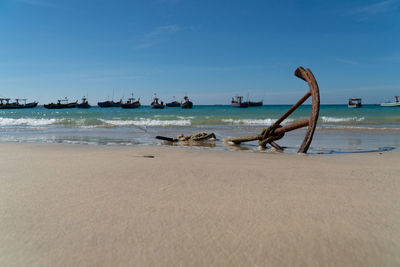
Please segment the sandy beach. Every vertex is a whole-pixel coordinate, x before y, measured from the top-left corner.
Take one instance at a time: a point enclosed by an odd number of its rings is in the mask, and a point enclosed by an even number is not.
[[[0,266],[400,266],[400,152],[391,152],[337,155],[318,155],[306,156],[270,153],[239,152],[165,147],[120,147],[30,144],[2,144],[0,150]]]

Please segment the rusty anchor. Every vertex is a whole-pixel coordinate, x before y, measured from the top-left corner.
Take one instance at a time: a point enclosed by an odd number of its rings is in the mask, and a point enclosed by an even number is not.
[[[265,129],[258,135],[244,137],[230,138],[225,138],[224,142],[232,143],[239,146],[243,142],[254,141],[258,140],[261,148],[265,149],[267,144],[269,144],[276,149],[283,152],[283,148],[278,145],[275,141],[280,139],[288,132],[308,126],[308,128],[304,139],[297,153],[307,153],[313,138],[316,127],[319,114],[320,104],[319,88],[316,80],[310,69],[305,70],[303,67],[298,67],[293,75],[307,82],[310,89],[303,97],[299,99],[297,103],[293,105],[290,109],[271,126]],[[295,122],[286,126],[282,126],[281,123],[286,119],[300,106],[310,97],[312,97],[312,109],[311,116],[307,119]]]

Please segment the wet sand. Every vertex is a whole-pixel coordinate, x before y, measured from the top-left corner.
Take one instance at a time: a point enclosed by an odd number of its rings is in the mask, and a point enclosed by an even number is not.
[[[266,153],[218,151],[205,149],[188,149],[172,147],[119,147],[29,144],[3,144],[0,148],[0,266],[396,266],[400,265],[400,152],[391,152],[336,155],[318,155],[306,156]]]

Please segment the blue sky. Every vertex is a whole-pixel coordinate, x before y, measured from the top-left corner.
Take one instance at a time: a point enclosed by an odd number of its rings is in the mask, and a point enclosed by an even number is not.
[[[306,1],[168,0],[148,0],[144,1],[112,0],[0,0],[0,96],[15,97],[25,97],[45,103],[67,96],[73,101],[88,93],[91,104],[114,95],[115,99],[128,96],[132,92],[146,104],[155,92],[167,102],[174,96],[180,98],[187,93],[197,104],[228,104],[232,96],[237,94],[248,95],[255,100],[262,98],[266,104],[293,103],[307,91],[306,84],[292,75],[297,66],[308,67],[313,71],[320,85],[322,104],[346,103],[348,97],[362,97],[365,103],[378,103],[400,94],[400,0],[368,1]]]

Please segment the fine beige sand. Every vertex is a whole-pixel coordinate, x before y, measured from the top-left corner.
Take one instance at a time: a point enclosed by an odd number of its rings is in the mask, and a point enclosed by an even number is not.
[[[326,156],[322,155],[306,156],[268,153],[237,152],[161,147],[130,147],[118,148],[63,145],[13,144],[0,144],[0,266],[400,266],[400,152],[393,152]]]

